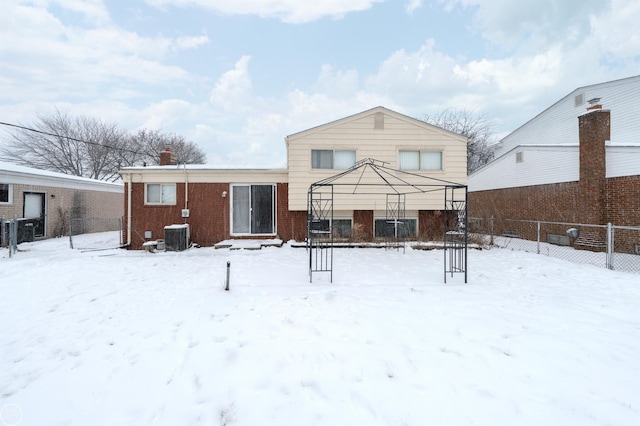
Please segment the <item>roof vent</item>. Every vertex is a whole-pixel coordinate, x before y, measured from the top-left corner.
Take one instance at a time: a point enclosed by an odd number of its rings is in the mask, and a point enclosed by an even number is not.
[[[374,129],[379,130],[383,130],[384,128],[384,114],[381,112],[377,112],[374,116]]]

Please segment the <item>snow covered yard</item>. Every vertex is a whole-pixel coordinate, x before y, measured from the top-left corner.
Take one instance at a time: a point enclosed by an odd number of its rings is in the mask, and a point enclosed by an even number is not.
[[[456,275],[443,285],[442,251],[408,251],[404,253],[379,249],[335,249],[334,284],[319,273],[309,285],[306,250],[286,246],[255,251],[202,248],[179,253],[154,253],[117,250],[84,253],[68,249],[68,240],[52,240],[20,245],[21,252],[10,260],[6,249],[0,250],[0,411],[0,423],[26,425],[473,425],[640,425],[640,275],[575,264],[543,256],[500,249],[469,252],[469,284]],[[231,292],[223,291],[227,261],[231,261]]]

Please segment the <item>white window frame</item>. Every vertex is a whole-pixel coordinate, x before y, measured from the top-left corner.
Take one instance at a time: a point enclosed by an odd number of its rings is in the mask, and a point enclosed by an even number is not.
[[[312,170],[346,170],[352,167],[356,162],[357,154],[356,150],[352,149],[335,149],[337,150],[329,149],[311,149],[311,154],[310,165]],[[314,152],[324,152],[332,152],[331,167],[314,167],[314,162],[313,160],[314,156]],[[353,163],[346,167],[336,167],[336,161],[338,153],[352,153],[353,157]]]
[[[403,149],[398,151],[398,169],[401,170],[412,171],[410,170],[421,171],[444,171],[444,154],[443,150],[436,149],[430,150],[421,150]],[[401,163],[401,158],[403,153],[407,154],[412,153],[418,155],[418,162],[417,167],[403,167]],[[440,156],[440,168],[430,168],[426,167],[425,155],[431,153],[438,153]]]
[[[229,216],[230,236],[273,236],[277,235],[277,185],[268,183],[243,183],[241,184],[231,184],[230,187],[231,192],[230,201],[230,214]],[[249,232],[239,232],[234,229],[234,198],[236,194],[235,188],[249,188],[249,196],[248,205],[249,212],[251,211],[251,191],[253,186],[271,186],[272,188],[271,212],[272,216],[272,232],[262,233],[252,233],[250,229]],[[249,213],[249,229],[251,227],[251,212]]]
[[[177,187],[176,183],[146,183],[145,186],[145,205],[176,205],[177,201]],[[149,185],[156,185],[160,186],[160,201],[157,202],[153,201],[149,201]],[[164,191],[164,187],[173,187],[173,200],[164,200],[163,197]]]
[[[4,184],[0,182],[0,184],[7,185],[8,187],[8,196],[7,201],[4,201],[0,200],[0,205],[9,205],[13,204],[13,184],[7,183]]]

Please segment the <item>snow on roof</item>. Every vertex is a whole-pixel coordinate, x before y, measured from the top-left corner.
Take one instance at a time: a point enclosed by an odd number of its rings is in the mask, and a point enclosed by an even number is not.
[[[30,183],[22,181],[25,179],[36,179],[44,184],[52,186],[82,186],[83,188],[102,189],[109,191],[120,190],[124,189],[122,183],[109,182],[83,177],[70,175],[62,173],[28,167],[6,162],[0,162],[0,172],[2,175],[2,181],[6,180],[10,183]]]
[[[137,171],[142,170],[182,170],[186,168],[188,170],[214,170],[237,171],[266,171],[283,172],[287,171],[287,167],[257,167],[233,165],[223,165],[201,164],[175,164],[177,165],[153,166],[143,166],[125,167],[121,168],[121,171],[128,171],[133,170]]]

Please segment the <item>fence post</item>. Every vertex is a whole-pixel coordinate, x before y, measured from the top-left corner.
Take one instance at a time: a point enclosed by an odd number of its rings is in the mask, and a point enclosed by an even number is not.
[[[607,244],[606,267],[609,269],[613,269],[614,245],[614,230],[612,224],[609,222],[607,225]]]
[[[73,231],[73,218],[70,214],[69,217],[69,235],[70,249],[73,249],[73,243],[72,239]]]
[[[540,243],[541,237],[540,239],[541,229],[541,223],[539,220],[537,223],[537,254],[540,254]]]
[[[494,218],[493,214],[490,218],[490,245],[493,246],[494,242]]]
[[[16,253],[17,249],[17,220],[14,214],[14,219],[10,222],[9,229],[9,256],[10,258]]]

